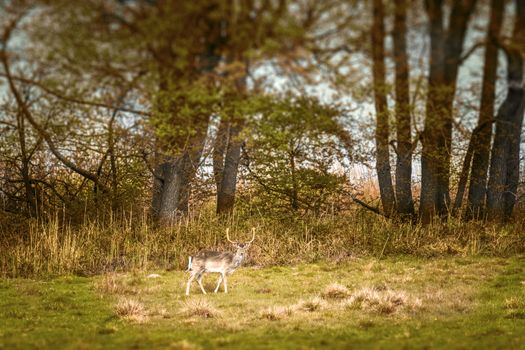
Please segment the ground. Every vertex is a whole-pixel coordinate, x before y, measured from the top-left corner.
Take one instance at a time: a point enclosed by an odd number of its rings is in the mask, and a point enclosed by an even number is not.
[[[216,348],[239,349],[357,349],[428,348],[525,349],[525,255],[510,258],[458,257],[419,259],[408,257],[387,258],[380,261],[372,258],[355,258],[341,263],[327,262],[281,267],[247,267],[239,269],[229,279],[229,293],[201,295],[196,283],[189,298],[183,294],[187,273],[176,271],[139,271],[90,277],[66,276],[44,280],[6,279],[0,281],[0,349],[101,349],[128,348],[139,349],[162,348],[181,349]],[[214,289],[217,275],[205,275],[205,286],[211,293]]]

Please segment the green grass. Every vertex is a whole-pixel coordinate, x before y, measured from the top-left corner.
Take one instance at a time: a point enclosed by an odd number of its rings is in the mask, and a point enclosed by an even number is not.
[[[244,349],[361,348],[387,349],[394,348],[502,348],[525,349],[525,258],[454,257],[423,259],[402,256],[378,261],[371,258],[353,259],[341,264],[332,263],[302,264],[286,267],[242,268],[229,277],[229,293],[201,295],[195,283],[190,298],[183,295],[187,274],[179,272],[154,271],[102,275],[90,278],[69,276],[49,280],[5,279],[0,281],[0,349],[25,349],[29,348],[56,349],[168,348],[179,349],[208,348]],[[215,286],[217,275],[205,275],[205,287],[211,292]],[[151,272],[159,273],[161,278],[145,278]]]

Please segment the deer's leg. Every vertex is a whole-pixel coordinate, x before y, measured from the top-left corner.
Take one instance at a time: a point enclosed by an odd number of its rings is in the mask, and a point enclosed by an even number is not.
[[[186,290],[186,295],[189,295],[190,293],[191,282],[192,282],[195,277],[195,273],[193,272],[192,272],[189,279],[187,283]]]
[[[223,281],[222,273],[219,277],[218,283],[214,291],[214,293],[217,293],[221,284]]]
[[[224,291],[225,293],[229,292],[227,290],[227,282],[226,273],[222,273],[224,274],[221,274],[224,285]]]
[[[197,278],[197,281],[203,293],[203,294],[207,294],[202,284],[202,278],[204,273],[200,273]]]

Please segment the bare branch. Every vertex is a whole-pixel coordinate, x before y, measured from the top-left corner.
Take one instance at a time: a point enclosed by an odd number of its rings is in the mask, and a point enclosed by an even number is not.
[[[0,76],[20,82],[34,86],[51,95],[67,102],[84,105],[103,108],[113,110],[117,110],[123,112],[131,113],[144,116],[151,116],[151,113],[146,112],[134,109],[127,108],[120,106],[116,106],[96,101],[91,101],[79,99],[74,97],[65,95],[60,92],[51,89],[46,86],[42,83],[37,81],[12,75],[8,78],[6,73],[0,73]]]
[[[465,61],[478,49],[484,46],[485,46],[485,41],[481,41],[476,43],[467,50],[464,55],[459,58],[459,64],[461,65]]]

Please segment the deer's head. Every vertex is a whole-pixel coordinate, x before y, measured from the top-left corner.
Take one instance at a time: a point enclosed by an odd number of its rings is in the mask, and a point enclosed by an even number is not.
[[[252,238],[250,241],[244,242],[240,242],[232,241],[229,236],[229,228],[227,228],[226,231],[227,240],[236,248],[238,252],[244,252],[248,249],[255,238],[255,228],[252,228]]]

